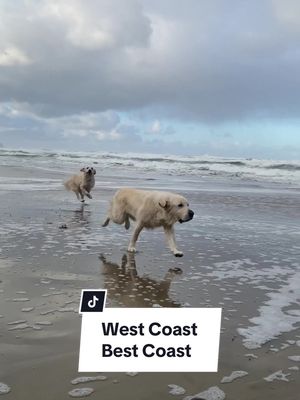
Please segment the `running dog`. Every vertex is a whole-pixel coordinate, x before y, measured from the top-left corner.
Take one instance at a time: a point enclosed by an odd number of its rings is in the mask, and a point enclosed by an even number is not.
[[[65,188],[70,191],[74,192],[78,200],[84,203],[84,196],[88,197],[89,199],[93,199],[90,193],[95,185],[95,178],[96,170],[92,167],[85,167],[80,170],[80,174],[73,176],[64,183]]]
[[[130,220],[136,221],[136,225],[128,247],[128,252],[136,252],[135,246],[139,235],[143,228],[152,229],[159,227],[163,227],[169,248],[176,257],[182,257],[183,253],[177,249],[174,233],[174,229],[173,225],[177,222],[183,223],[193,219],[194,213],[189,207],[187,199],[180,195],[168,192],[139,190],[128,188],[124,188],[116,192],[112,199],[110,208],[106,219],[102,226],[107,226],[111,220],[117,224],[125,224],[125,228],[129,230],[130,224]]]

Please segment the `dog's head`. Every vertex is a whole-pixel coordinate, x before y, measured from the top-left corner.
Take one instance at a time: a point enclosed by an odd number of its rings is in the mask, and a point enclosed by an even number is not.
[[[177,222],[177,221],[181,223],[186,222],[193,219],[194,213],[189,207],[189,203],[188,203],[187,199],[180,195],[174,194],[163,194],[159,202],[159,206],[163,208],[168,216],[171,223]]]
[[[80,170],[80,171],[87,175],[88,176],[92,176],[96,174],[96,170],[92,167],[85,167]]]

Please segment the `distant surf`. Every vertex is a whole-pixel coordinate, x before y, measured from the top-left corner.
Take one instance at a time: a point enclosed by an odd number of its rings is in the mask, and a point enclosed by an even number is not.
[[[38,168],[50,170],[61,170],[70,171],[76,169],[82,165],[98,165],[98,168],[105,170],[109,169],[117,173],[121,171],[159,172],[167,175],[216,176],[230,177],[236,179],[247,179],[259,181],[263,180],[274,183],[279,182],[300,185],[300,161],[283,161],[235,158],[229,158],[206,156],[184,156],[128,153],[90,152],[73,152],[38,150],[22,150],[8,149],[0,148],[0,165],[7,166]]]

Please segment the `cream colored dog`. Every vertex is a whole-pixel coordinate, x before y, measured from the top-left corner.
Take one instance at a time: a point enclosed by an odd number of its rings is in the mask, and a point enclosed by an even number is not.
[[[87,167],[80,170],[80,174],[72,176],[71,178],[64,183],[65,188],[70,191],[73,191],[76,195],[79,201],[84,202],[84,195],[91,199],[93,198],[90,193],[95,184],[95,180],[94,175],[96,174],[96,170],[92,167]]]
[[[136,252],[135,246],[139,235],[143,228],[151,229],[159,227],[163,227],[166,237],[168,245],[172,252],[176,257],[180,257],[184,254],[176,248],[173,225],[177,222],[186,222],[192,219],[194,215],[193,211],[189,209],[189,205],[186,199],[180,195],[167,192],[139,190],[128,188],[118,190],[112,199],[110,208],[106,219],[102,226],[107,226],[111,220],[118,224],[125,224],[125,228],[129,230],[130,224],[130,219],[135,220],[136,224],[131,240],[128,247],[128,252]]]

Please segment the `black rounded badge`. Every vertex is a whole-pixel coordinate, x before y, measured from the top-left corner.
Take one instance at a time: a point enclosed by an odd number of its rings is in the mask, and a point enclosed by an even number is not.
[[[83,289],[81,294],[80,313],[91,312],[102,312],[104,308],[105,304],[106,294],[106,290],[88,289]]]

